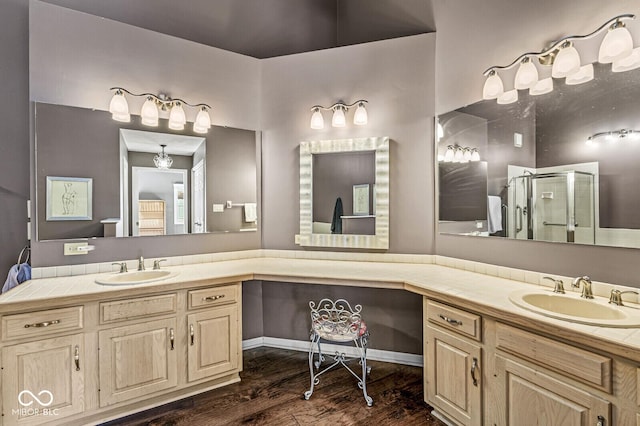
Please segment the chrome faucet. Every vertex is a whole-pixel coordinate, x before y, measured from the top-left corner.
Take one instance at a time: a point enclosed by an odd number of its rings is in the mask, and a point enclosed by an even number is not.
[[[138,269],[136,270],[140,271],[144,271],[145,269],[144,260],[143,256],[140,256],[139,258]]]
[[[638,295],[639,293],[635,291],[622,291],[614,289],[612,289],[610,295],[609,303],[614,304],[618,306],[624,306],[622,298],[622,294],[630,293]]]
[[[546,276],[542,278],[544,279],[552,280],[554,284],[554,288],[553,292],[555,293],[564,294],[565,292],[562,280],[553,278],[553,277]]]
[[[580,277],[576,277],[572,283],[572,288],[579,288],[581,281],[583,285],[581,297],[588,299],[592,299],[594,298],[592,290],[592,284],[591,279],[587,276]]]
[[[126,262],[115,262],[111,264],[120,266],[120,273],[124,273],[128,272],[127,267],[127,266]]]
[[[160,263],[163,262],[167,261],[167,259],[155,259],[153,265],[153,270],[159,270],[160,268]]]

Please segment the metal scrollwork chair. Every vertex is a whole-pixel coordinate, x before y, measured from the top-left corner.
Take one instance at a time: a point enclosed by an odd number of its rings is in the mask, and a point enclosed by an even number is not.
[[[367,394],[366,379],[371,370],[367,365],[366,355],[369,333],[361,315],[362,306],[358,304],[352,308],[347,300],[339,299],[333,301],[329,299],[323,299],[316,305],[314,301],[309,302],[311,319],[309,358],[309,367],[311,379],[310,389],[304,393],[304,397],[307,401],[313,394],[314,386],[319,384],[319,377],[326,372],[339,365],[344,366],[357,380],[357,385],[362,390],[367,406],[373,406],[373,399]],[[340,343],[354,342],[358,356],[354,357],[347,357],[344,352],[336,350],[334,355],[326,355],[333,359],[332,363],[323,368],[324,356],[321,349],[321,341]],[[357,374],[347,363],[358,359],[361,367],[361,375]],[[314,360],[317,348],[317,359]]]

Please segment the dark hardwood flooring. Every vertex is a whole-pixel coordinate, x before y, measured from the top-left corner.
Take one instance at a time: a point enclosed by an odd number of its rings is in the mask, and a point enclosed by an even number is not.
[[[357,387],[356,381],[345,368],[337,368],[323,375],[310,400],[303,400],[303,392],[309,389],[308,353],[270,348],[257,348],[244,352],[244,370],[241,374],[241,382],[158,407],[107,423],[102,426],[130,426],[134,425],[165,426],[281,425],[285,426],[312,425],[414,425],[443,426],[441,422],[430,415],[430,407],[423,402],[422,368],[371,361],[372,371],[367,382],[368,393],[374,400],[373,407],[367,407],[361,392]]]

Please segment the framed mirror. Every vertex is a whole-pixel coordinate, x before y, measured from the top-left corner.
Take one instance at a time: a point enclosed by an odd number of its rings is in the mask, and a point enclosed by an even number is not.
[[[636,213],[640,205],[640,170],[637,160],[640,156],[640,105],[637,100],[640,95],[640,69],[620,73],[611,71],[611,67],[595,63],[595,80],[579,85],[566,85],[562,80],[554,79],[555,89],[547,94],[534,97],[522,90],[516,103],[501,105],[492,100],[475,103],[439,116],[436,123],[440,130],[436,145],[439,199],[439,232],[518,239],[625,247],[640,247],[640,217]],[[453,199],[459,206],[464,204],[460,189],[475,187],[486,201],[486,210],[477,199],[477,208],[472,216],[451,215],[451,204],[443,201]],[[487,164],[485,173],[465,174],[466,184],[452,185],[451,170],[460,171],[473,163],[471,153],[477,153],[474,159]]]
[[[87,238],[191,234],[198,233],[256,231],[258,226],[257,205],[257,150],[260,136],[255,131],[214,126],[204,135],[169,130],[165,119],[157,128],[144,127],[135,120],[130,123],[115,122],[108,112],[44,103],[35,103],[35,144],[37,235],[38,241]],[[47,179],[53,176],[65,178],[67,183],[75,179],[90,179],[92,185],[91,198],[83,197],[83,204],[91,207],[92,215],[68,220],[47,220],[46,208],[65,195],[64,184],[55,199],[46,191]],[[153,159],[164,155],[172,161],[169,169]],[[79,189],[69,187],[68,198],[72,191],[80,195]],[[71,201],[79,205],[80,196]]]
[[[296,243],[302,246],[368,249],[389,249],[389,137],[365,138],[337,140],[303,141],[300,145],[300,234],[296,236]]]

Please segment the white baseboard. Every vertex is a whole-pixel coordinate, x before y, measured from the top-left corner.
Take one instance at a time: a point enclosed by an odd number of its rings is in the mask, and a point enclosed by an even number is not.
[[[268,337],[259,337],[242,341],[243,350],[264,346],[269,347],[307,352],[309,349],[310,341],[305,341]],[[423,366],[423,358],[421,355],[397,352],[374,349],[367,349],[367,359],[372,360],[421,367]],[[353,346],[345,346],[326,343],[322,343],[323,353],[328,354],[338,351],[351,357],[358,356],[357,349]]]
[[[434,410],[431,411],[431,415],[439,420],[448,426],[456,426],[455,424],[451,422],[448,418],[444,417],[444,416],[434,409]]]

